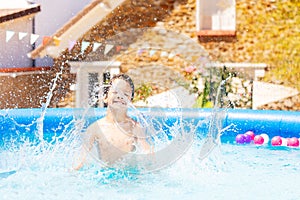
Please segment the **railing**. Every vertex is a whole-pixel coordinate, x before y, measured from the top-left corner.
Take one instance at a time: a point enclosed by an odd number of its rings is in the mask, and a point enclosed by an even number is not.
[[[214,67],[221,68],[225,67],[230,71],[238,72],[243,74],[245,76],[253,80],[257,80],[260,77],[264,77],[266,68],[267,68],[267,64],[263,63],[209,63],[205,65],[208,67]]]
[[[206,68],[213,68],[217,70],[215,73],[219,74],[219,75],[224,81],[222,88],[222,103],[226,106],[230,106],[236,108],[240,108],[257,109],[257,104],[258,106],[257,99],[257,85],[255,84],[259,78],[264,77],[266,68],[267,68],[267,64],[263,63],[210,63],[206,64]],[[215,82],[210,82],[211,87]],[[214,90],[215,88],[211,88]]]

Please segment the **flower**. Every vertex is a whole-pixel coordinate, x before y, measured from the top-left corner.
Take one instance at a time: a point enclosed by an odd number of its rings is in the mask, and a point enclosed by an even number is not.
[[[204,88],[205,88],[204,83],[202,79],[203,78],[199,78],[197,83],[197,87],[199,92],[203,92]]]
[[[194,66],[187,66],[189,67],[185,67],[184,71],[187,73],[191,73],[195,71],[196,69],[196,67]]]

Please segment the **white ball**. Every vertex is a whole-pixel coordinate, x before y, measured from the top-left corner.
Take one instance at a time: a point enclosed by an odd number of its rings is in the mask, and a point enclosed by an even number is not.
[[[264,133],[263,134],[259,134],[264,138],[264,144],[265,144],[269,143],[269,139],[270,140],[268,135]]]
[[[285,138],[280,138],[282,139],[282,143],[281,146],[287,146],[287,139]]]

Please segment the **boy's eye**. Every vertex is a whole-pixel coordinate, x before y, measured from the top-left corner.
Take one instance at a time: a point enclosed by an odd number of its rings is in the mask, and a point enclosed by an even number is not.
[[[130,94],[128,93],[123,93],[124,96],[129,97],[130,97]],[[116,91],[112,91],[112,94],[118,94],[118,92]],[[122,92],[121,91],[121,93],[122,93]]]

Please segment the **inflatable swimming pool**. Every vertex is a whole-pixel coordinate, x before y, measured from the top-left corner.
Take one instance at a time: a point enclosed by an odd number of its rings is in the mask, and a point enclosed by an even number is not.
[[[300,148],[292,148],[284,146],[276,147],[269,144],[263,145],[236,145],[235,140],[236,135],[251,130],[257,134],[266,133],[270,138],[278,135],[282,137],[299,137],[300,129],[300,112],[240,110],[227,110],[221,120],[223,127],[227,127],[222,132],[221,139],[222,143],[214,149],[206,159],[199,159],[199,153],[204,143],[214,111],[210,109],[150,109],[138,109],[139,113],[150,114],[160,120],[165,119],[165,129],[175,126],[178,119],[184,124],[194,125],[194,131],[189,131],[200,134],[177,160],[162,167],[154,172],[133,174],[126,171],[110,169],[103,169],[99,166],[92,165],[79,171],[71,171],[72,151],[74,147],[71,140],[63,140],[62,135],[72,135],[75,126],[80,122],[84,122],[83,128],[105,114],[105,109],[95,109],[85,112],[81,109],[47,109],[45,113],[38,109],[14,109],[0,111],[0,191],[2,199],[162,199],[280,199],[297,199],[300,195],[299,189],[300,181],[299,169]],[[166,152],[168,157],[172,157],[172,152]],[[134,117],[137,111],[129,112]],[[40,136],[44,137],[37,140],[33,139]],[[40,142],[45,142],[39,148]],[[39,130],[44,134],[39,134]]]
[[[43,133],[50,135],[54,133],[59,134],[67,129],[71,129],[75,123],[71,123],[75,119],[83,119],[87,125],[100,118],[105,115],[105,109],[98,108],[86,111],[79,109],[59,108],[61,109],[47,109],[44,114],[40,109],[23,109],[1,110],[0,113],[0,132],[2,137],[16,135],[16,133],[25,133],[29,134],[37,128],[38,123],[35,122],[38,120],[42,120],[43,126]],[[251,130],[255,133],[265,133],[272,137],[276,135],[279,135],[283,137],[300,137],[300,112],[256,110],[238,110],[230,109],[225,111],[225,115],[222,120],[223,128],[233,124],[233,128],[226,130],[222,133],[222,137],[234,137],[238,133],[244,133],[247,131]],[[144,113],[151,113],[151,117],[159,118],[168,116],[167,123],[172,123],[172,118],[181,118],[185,121],[193,121],[194,125],[197,125],[199,121],[207,119],[212,115],[213,111],[212,109],[158,109],[158,111],[154,108],[150,109],[139,109],[139,112]],[[208,125],[209,121],[207,121],[197,128],[207,132]],[[134,115],[135,113],[129,111],[129,114]],[[69,127],[65,127],[68,123]]]

